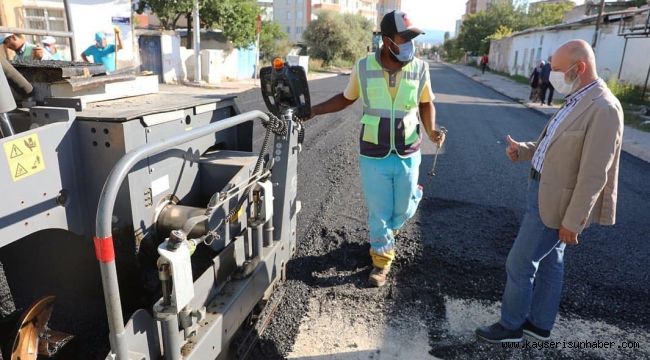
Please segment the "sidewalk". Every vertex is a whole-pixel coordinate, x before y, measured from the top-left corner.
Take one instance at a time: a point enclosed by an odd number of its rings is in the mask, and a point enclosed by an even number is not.
[[[470,78],[491,88],[497,92],[518,102],[527,107],[537,111],[549,117],[553,115],[559,108],[559,106],[543,106],[538,103],[531,103],[528,99],[530,88],[528,85],[522,84],[503,76],[488,72],[482,75],[480,69],[468,66],[445,63],[450,67],[460,73]],[[641,131],[625,125],[622,149],[628,153],[647,162],[650,162],[650,133]]]

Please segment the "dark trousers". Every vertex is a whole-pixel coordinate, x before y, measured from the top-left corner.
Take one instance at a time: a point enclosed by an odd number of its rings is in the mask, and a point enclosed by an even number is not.
[[[546,82],[542,82],[544,83],[541,83],[540,96],[541,103],[544,104],[545,102],[546,96],[547,90],[548,92],[548,98],[546,102],[548,105],[552,105],[554,90],[554,88],[551,83]]]
[[[486,70],[487,66],[487,64],[483,63],[482,65],[481,63],[482,73],[484,74]]]

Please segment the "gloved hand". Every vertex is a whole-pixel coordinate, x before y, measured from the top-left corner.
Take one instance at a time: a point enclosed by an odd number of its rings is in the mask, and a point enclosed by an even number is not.
[[[446,139],[446,135],[444,132],[436,130],[432,130],[428,135],[429,139],[434,143],[438,145],[440,148]]]

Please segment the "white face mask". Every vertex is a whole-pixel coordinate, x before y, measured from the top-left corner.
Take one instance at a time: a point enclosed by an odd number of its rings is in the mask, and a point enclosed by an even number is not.
[[[569,68],[565,74],[565,72],[557,71],[551,71],[549,79],[550,82],[557,92],[562,94],[567,95],[571,94],[575,89],[576,84],[579,79],[577,75],[573,81],[567,82],[566,75],[571,69],[577,65],[576,63]]]

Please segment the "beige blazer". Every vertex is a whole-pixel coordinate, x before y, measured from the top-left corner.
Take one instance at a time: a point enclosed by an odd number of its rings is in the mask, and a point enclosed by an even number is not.
[[[599,80],[598,84],[587,93],[559,126],[545,155],[539,190],[539,210],[542,222],[549,228],[559,229],[560,225],[571,231],[579,233],[592,222],[604,225],[614,225],[616,216],[617,188],[619,165],[623,131],[623,111],[619,101],[611,92],[603,81]],[[520,143],[519,161],[530,161],[549,124],[547,124],[539,139],[535,142]]]

